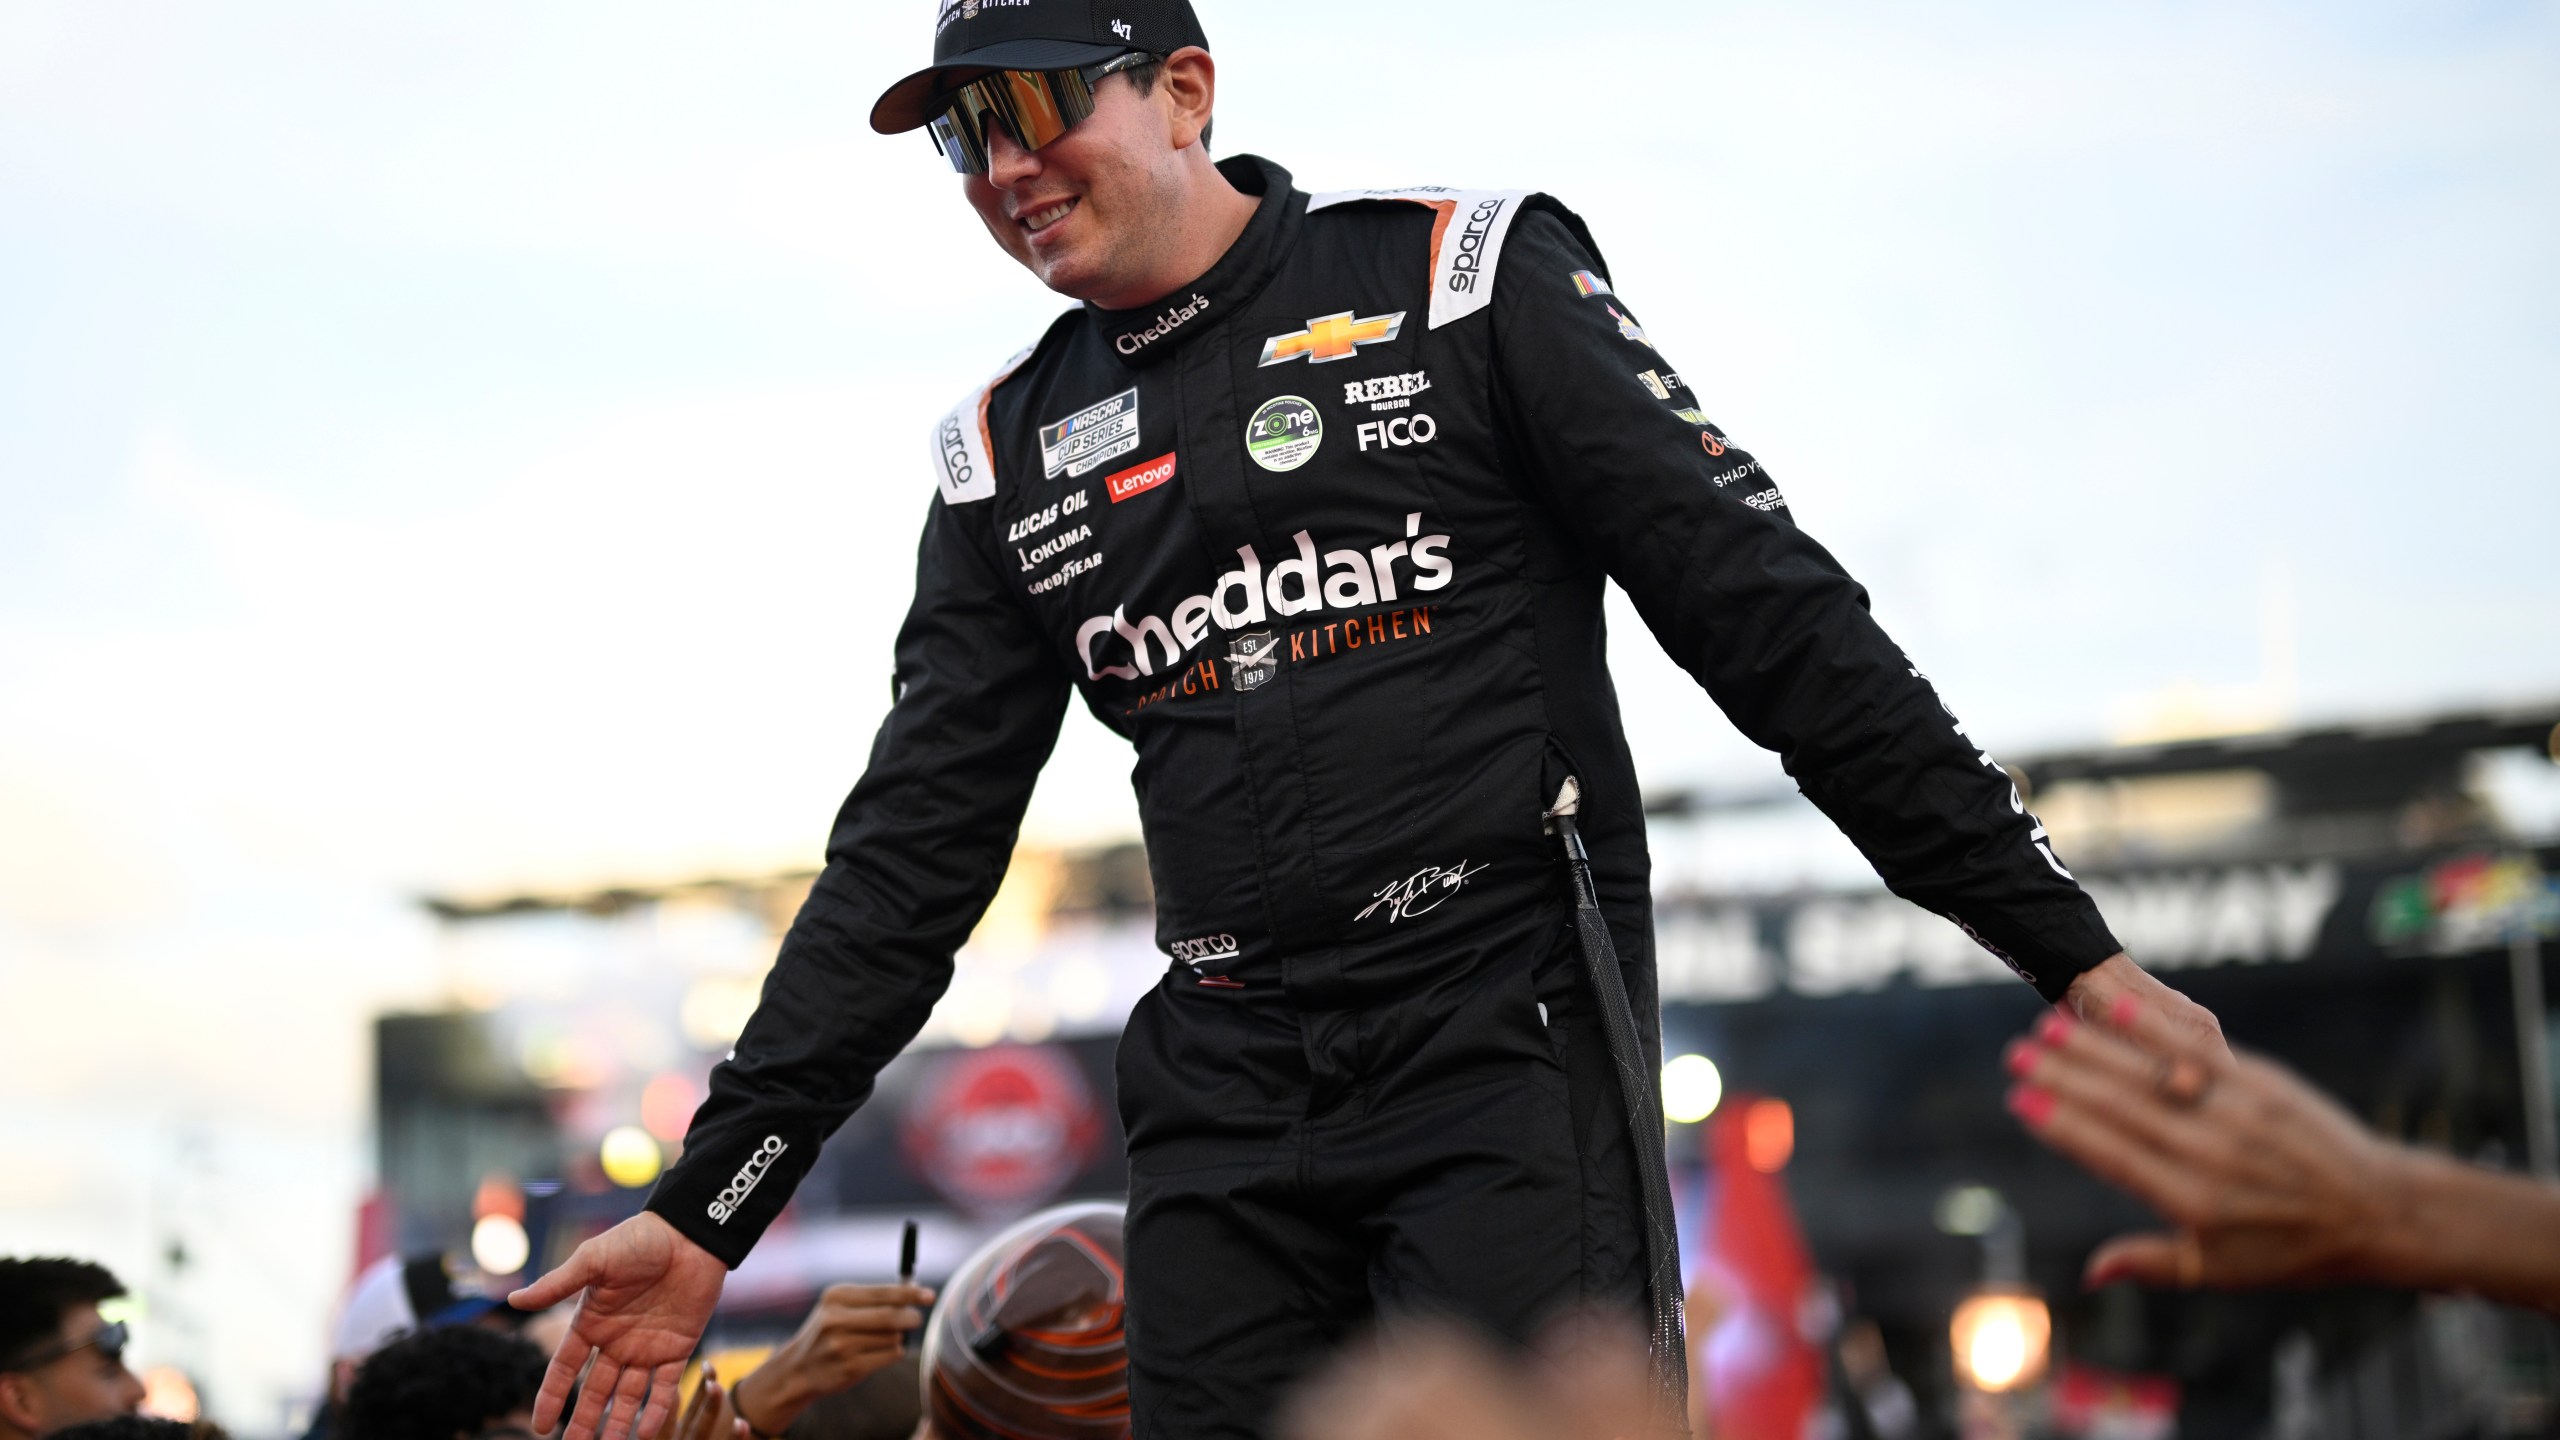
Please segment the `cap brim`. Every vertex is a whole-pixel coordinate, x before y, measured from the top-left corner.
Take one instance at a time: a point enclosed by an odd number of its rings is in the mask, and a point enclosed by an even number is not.
[[[424,1329],[439,1328],[468,1324],[501,1309],[501,1301],[494,1297],[482,1296],[464,1296],[424,1320],[419,1328]]]
[[[899,134],[922,127],[932,118],[930,102],[935,96],[990,71],[1001,69],[1060,70],[1100,63],[1129,52],[1131,47],[1044,38],[1023,38],[987,45],[909,75],[888,88],[878,99],[869,117],[872,128],[880,134]]]

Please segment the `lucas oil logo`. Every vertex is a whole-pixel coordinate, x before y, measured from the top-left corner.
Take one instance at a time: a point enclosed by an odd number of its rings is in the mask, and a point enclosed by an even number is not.
[[[1289,395],[1272,398],[1257,409],[1249,421],[1245,439],[1248,454],[1258,466],[1272,472],[1290,472],[1310,461],[1322,444],[1324,429],[1322,420],[1313,403],[1300,396]]]
[[[1040,427],[1039,435],[1045,472],[1048,479],[1083,476],[1108,461],[1136,450],[1140,444],[1139,393],[1134,387],[1058,421]]]
[[[1406,312],[1358,319],[1351,310],[1311,320],[1306,330],[1267,339],[1259,363],[1266,367],[1305,357],[1312,363],[1325,363],[1351,358],[1361,346],[1392,341],[1399,335]]]

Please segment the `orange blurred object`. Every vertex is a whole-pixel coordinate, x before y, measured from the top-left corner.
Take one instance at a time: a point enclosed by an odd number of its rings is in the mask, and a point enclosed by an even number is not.
[[[2040,1297],[2016,1291],[1992,1291],[1974,1295],[1958,1306],[1949,1329],[1957,1377],[1978,1390],[1997,1393],[2015,1390],[2032,1384],[2044,1374],[2051,1340],[2051,1314]]]
[[[191,1422],[200,1418],[200,1403],[195,1387],[185,1374],[174,1366],[155,1366],[143,1373],[144,1396],[140,1404],[140,1414],[162,1419]]]
[[[1752,1168],[1764,1174],[1775,1174],[1785,1167],[1792,1155],[1795,1143],[1795,1128],[1791,1106],[1784,1100],[1769,1098],[1753,1101],[1745,1117],[1745,1157]]]
[[[494,1172],[484,1176],[476,1191],[472,1207],[473,1218],[477,1220],[499,1215],[520,1222],[525,1218],[525,1200],[521,1189],[512,1178],[502,1173]]]
[[[694,1083],[682,1073],[668,1071],[655,1076],[644,1088],[641,1100],[641,1117],[644,1128],[661,1142],[674,1143],[684,1138],[699,1099]]]

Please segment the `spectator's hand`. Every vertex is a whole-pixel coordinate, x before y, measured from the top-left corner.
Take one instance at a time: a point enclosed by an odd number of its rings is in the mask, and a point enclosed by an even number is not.
[[[715,1369],[707,1360],[703,1367],[702,1381],[678,1425],[674,1440],[752,1440],[753,1433],[745,1421],[736,1417],[731,1398],[719,1380]]]
[[[2230,1051],[2217,1018],[2211,1012],[2142,969],[2130,956],[2121,952],[2079,976],[2067,990],[2061,1010],[2086,1024],[2100,1024],[2128,1001],[2140,1011],[2146,1040],[2178,1050],[2213,1052],[2228,1058]]]
[[[2406,1153],[2380,1140],[2333,1103],[2269,1061],[2232,1054],[2215,1034],[2208,1043],[2188,1026],[2120,998],[2097,1025],[2054,1015],[2009,1049],[2008,1066],[2020,1082],[2009,1104],[2038,1138],[2148,1203],[2183,1229],[2177,1234],[2138,1234],[2111,1240],[2091,1257],[2085,1279],[2092,1286],[2119,1279],[2180,1288],[2286,1285],[2375,1277],[2381,1248],[2396,1235],[2407,1179]]]
[[[904,1355],[906,1334],[924,1324],[924,1310],[936,1297],[930,1288],[912,1285],[840,1285],[827,1288],[792,1338],[749,1375],[740,1379],[733,1399],[737,1409],[761,1434],[778,1435],[819,1398],[851,1388]]]
[[[515,1308],[540,1311],[585,1291],[569,1333],[554,1356],[535,1405],[534,1430],[549,1435],[559,1423],[565,1398],[593,1358],[565,1440],[595,1440],[608,1401],[612,1412],[602,1440],[652,1440],[671,1417],[682,1367],[694,1350],[715,1308],[727,1270],[722,1263],[652,1212],[644,1212],[581,1245],[564,1265],[508,1297]]]
[[[1455,1331],[1435,1330],[1389,1337],[1335,1366],[1292,1404],[1283,1431],[1296,1440],[1630,1440],[1653,1434],[1651,1372],[1640,1340],[1603,1323],[1570,1323],[1547,1336],[1537,1362],[1525,1366],[1489,1351],[1480,1341]]]

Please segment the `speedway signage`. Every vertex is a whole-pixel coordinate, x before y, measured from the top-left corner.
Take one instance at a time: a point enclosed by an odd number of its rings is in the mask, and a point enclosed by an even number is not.
[[[2169,971],[2221,966],[2459,955],[2502,946],[2520,930],[2560,936],[2560,852],[2468,852],[2422,861],[2355,865],[2333,860],[2253,863],[2081,876],[2120,941],[2149,969]],[[1946,920],[1881,891],[1774,899],[1665,901],[1656,906],[1656,949],[1662,999],[1677,1003],[1756,999],[1782,990],[1813,997],[1853,993],[1905,982],[1931,987],[2015,982],[2010,971]]]

